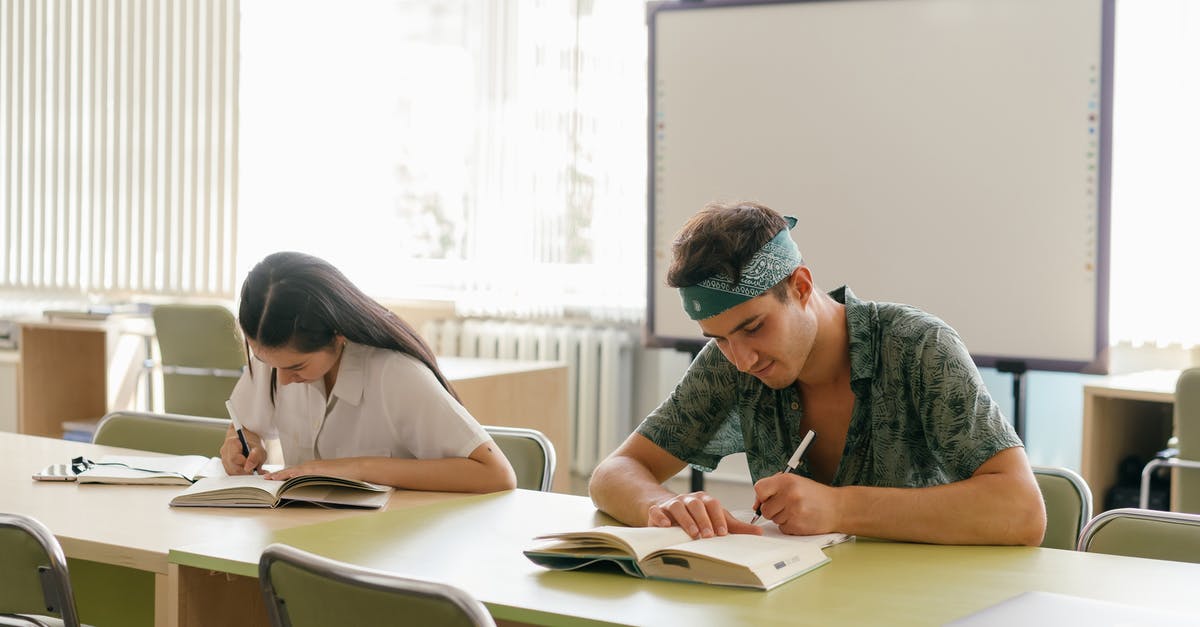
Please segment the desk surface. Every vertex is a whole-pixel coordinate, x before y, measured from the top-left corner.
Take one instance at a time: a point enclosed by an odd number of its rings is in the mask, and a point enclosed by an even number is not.
[[[52,463],[63,463],[81,455],[94,459],[106,454],[154,455],[145,452],[4,432],[0,432],[0,511],[19,513],[36,517],[53,531],[68,556],[166,574],[169,548],[230,537],[245,538],[268,537],[271,532],[288,527],[362,516],[370,512],[359,510],[331,510],[312,507],[295,507],[283,509],[171,508],[167,503],[184,487],[176,486],[78,485],[74,482],[48,482],[31,480],[32,473]],[[386,509],[429,503],[463,496],[456,494],[402,491],[394,494]]]
[[[1106,397],[1168,402],[1173,402],[1176,383],[1180,375],[1180,370],[1152,370],[1107,376],[1090,380],[1084,387],[1085,394],[1102,394]]]
[[[548,571],[531,564],[519,551],[538,533],[586,528],[610,522],[583,497],[517,490],[279,531],[188,546],[171,552],[171,563],[255,577],[259,553],[270,542],[282,542],[337,559],[398,574],[445,581],[465,589],[484,602],[498,619],[546,624],[733,625],[820,624],[939,624],[971,613],[1030,589],[1182,611],[1194,610],[1194,593],[1200,583],[1200,565],[1035,548],[939,546],[859,540],[827,549],[832,562],[773,591],[764,592],[682,583],[643,580],[617,573]]]
[[[557,361],[529,361],[437,356],[438,364],[447,378],[453,383],[467,380],[506,374],[533,372],[560,368],[565,370],[567,364]]]

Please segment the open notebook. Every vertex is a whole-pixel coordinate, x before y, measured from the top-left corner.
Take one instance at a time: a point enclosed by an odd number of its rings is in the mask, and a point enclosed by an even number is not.
[[[378,509],[386,504],[392,491],[391,487],[351,479],[322,475],[304,475],[291,478],[285,481],[265,479],[262,475],[227,476],[223,475],[201,479],[182,492],[170,501],[171,506],[250,507],[278,507],[294,502],[305,502],[333,508],[363,508]]]
[[[172,456],[142,456],[106,455],[95,461],[80,457],[76,458],[69,464],[53,464],[33,474],[33,479],[42,480],[75,481],[79,483],[108,484],[145,484],[190,485],[200,478],[225,475],[220,459],[194,455]]]

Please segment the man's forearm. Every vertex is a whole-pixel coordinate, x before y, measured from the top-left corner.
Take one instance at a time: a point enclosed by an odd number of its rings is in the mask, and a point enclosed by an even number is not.
[[[1045,512],[1035,485],[1032,494],[1022,478],[1001,474],[984,474],[950,484],[925,488],[885,488],[854,486],[837,488],[838,531],[857,535],[907,541],[947,544],[995,544],[1036,546],[1041,542],[1045,527]]]
[[[607,459],[595,469],[589,484],[589,493],[596,507],[625,524],[644,527],[647,523],[647,513],[650,505],[669,497],[674,494],[661,485],[645,466],[625,457],[615,456]]]

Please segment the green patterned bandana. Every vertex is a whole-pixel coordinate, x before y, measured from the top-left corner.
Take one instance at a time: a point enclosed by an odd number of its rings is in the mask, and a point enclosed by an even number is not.
[[[802,264],[802,257],[795,243],[789,235],[789,230],[795,226],[797,218],[785,216],[788,225],[754,255],[742,270],[740,279],[735,285],[731,277],[723,275],[714,275],[695,285],[680,288],[680,293],[685,311],[692,320],[701,320],[714,316],[764,293],[789,275]]]

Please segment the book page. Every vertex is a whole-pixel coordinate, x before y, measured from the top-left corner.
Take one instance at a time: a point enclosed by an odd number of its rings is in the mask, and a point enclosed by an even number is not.
[[[754,525],[763,530],[763,536],[784,539],[789,541],[815,544],[821,547],[826,547],[846,541],[854,537],[847,534],[836,532],[832,533],[809,535],[794,535],[786,534],[771,520],[761,517]],[[729,512],[737,519],[748,523],[755,515],[754,511],[749,509],[740,509]]]
[[[208,477],[228,477],[220,457],[211,457],[208,461],[195,475],[196,479]]]
[[[306,502],[328,507],[343,508],[364,508],[375,509],[382,508],[390,498],[391,488],[373,489],[365,489],[357,487],[317,484],[310,483],[286,488],[280,493],[281,505],[291,502]]]
[[[236,476],[208,477],[199,480],[171,500],[171,505],[253,506],[273,506],[277,501],[278,494],[284,485],[284,481],[268,480],[261,475],[240,475]]]
[[[669,546],[692,540],[681,527],[637,527],[603,526],[586,531],[549,534],[536,537],[535,540],[557,540],[558,542],[539,547],[542,550],[561,550],[567,552],[571,549],[609,547],[621,550],[640,560],[654,551]]]
[[[302,486],[316,485],[357,489],[372,492],[388,492],[393,489],[389,486],[381,485],[359,480],[333,476],[309,474],[292,477],[284,482],[283,492],[289,492],[295,488]]]
[[[95,462],[93,466],[78,474],[77,479],[80,483],[144,483],[189,484],[211,460],[205,457],[196,455],[174,456],[140,456],[106,455]]]
[[[683,554],[701,556],[733,564],[751,565],[778,560],[782,557],[791,556],[802,550],[803,546],[810,546],[819,551],[819,546],[810,544],[806,545],[793,542],[783,538],[766,537],[743,534],[728,534],[730,535],[700,539],[664,548],[654,554]]]

